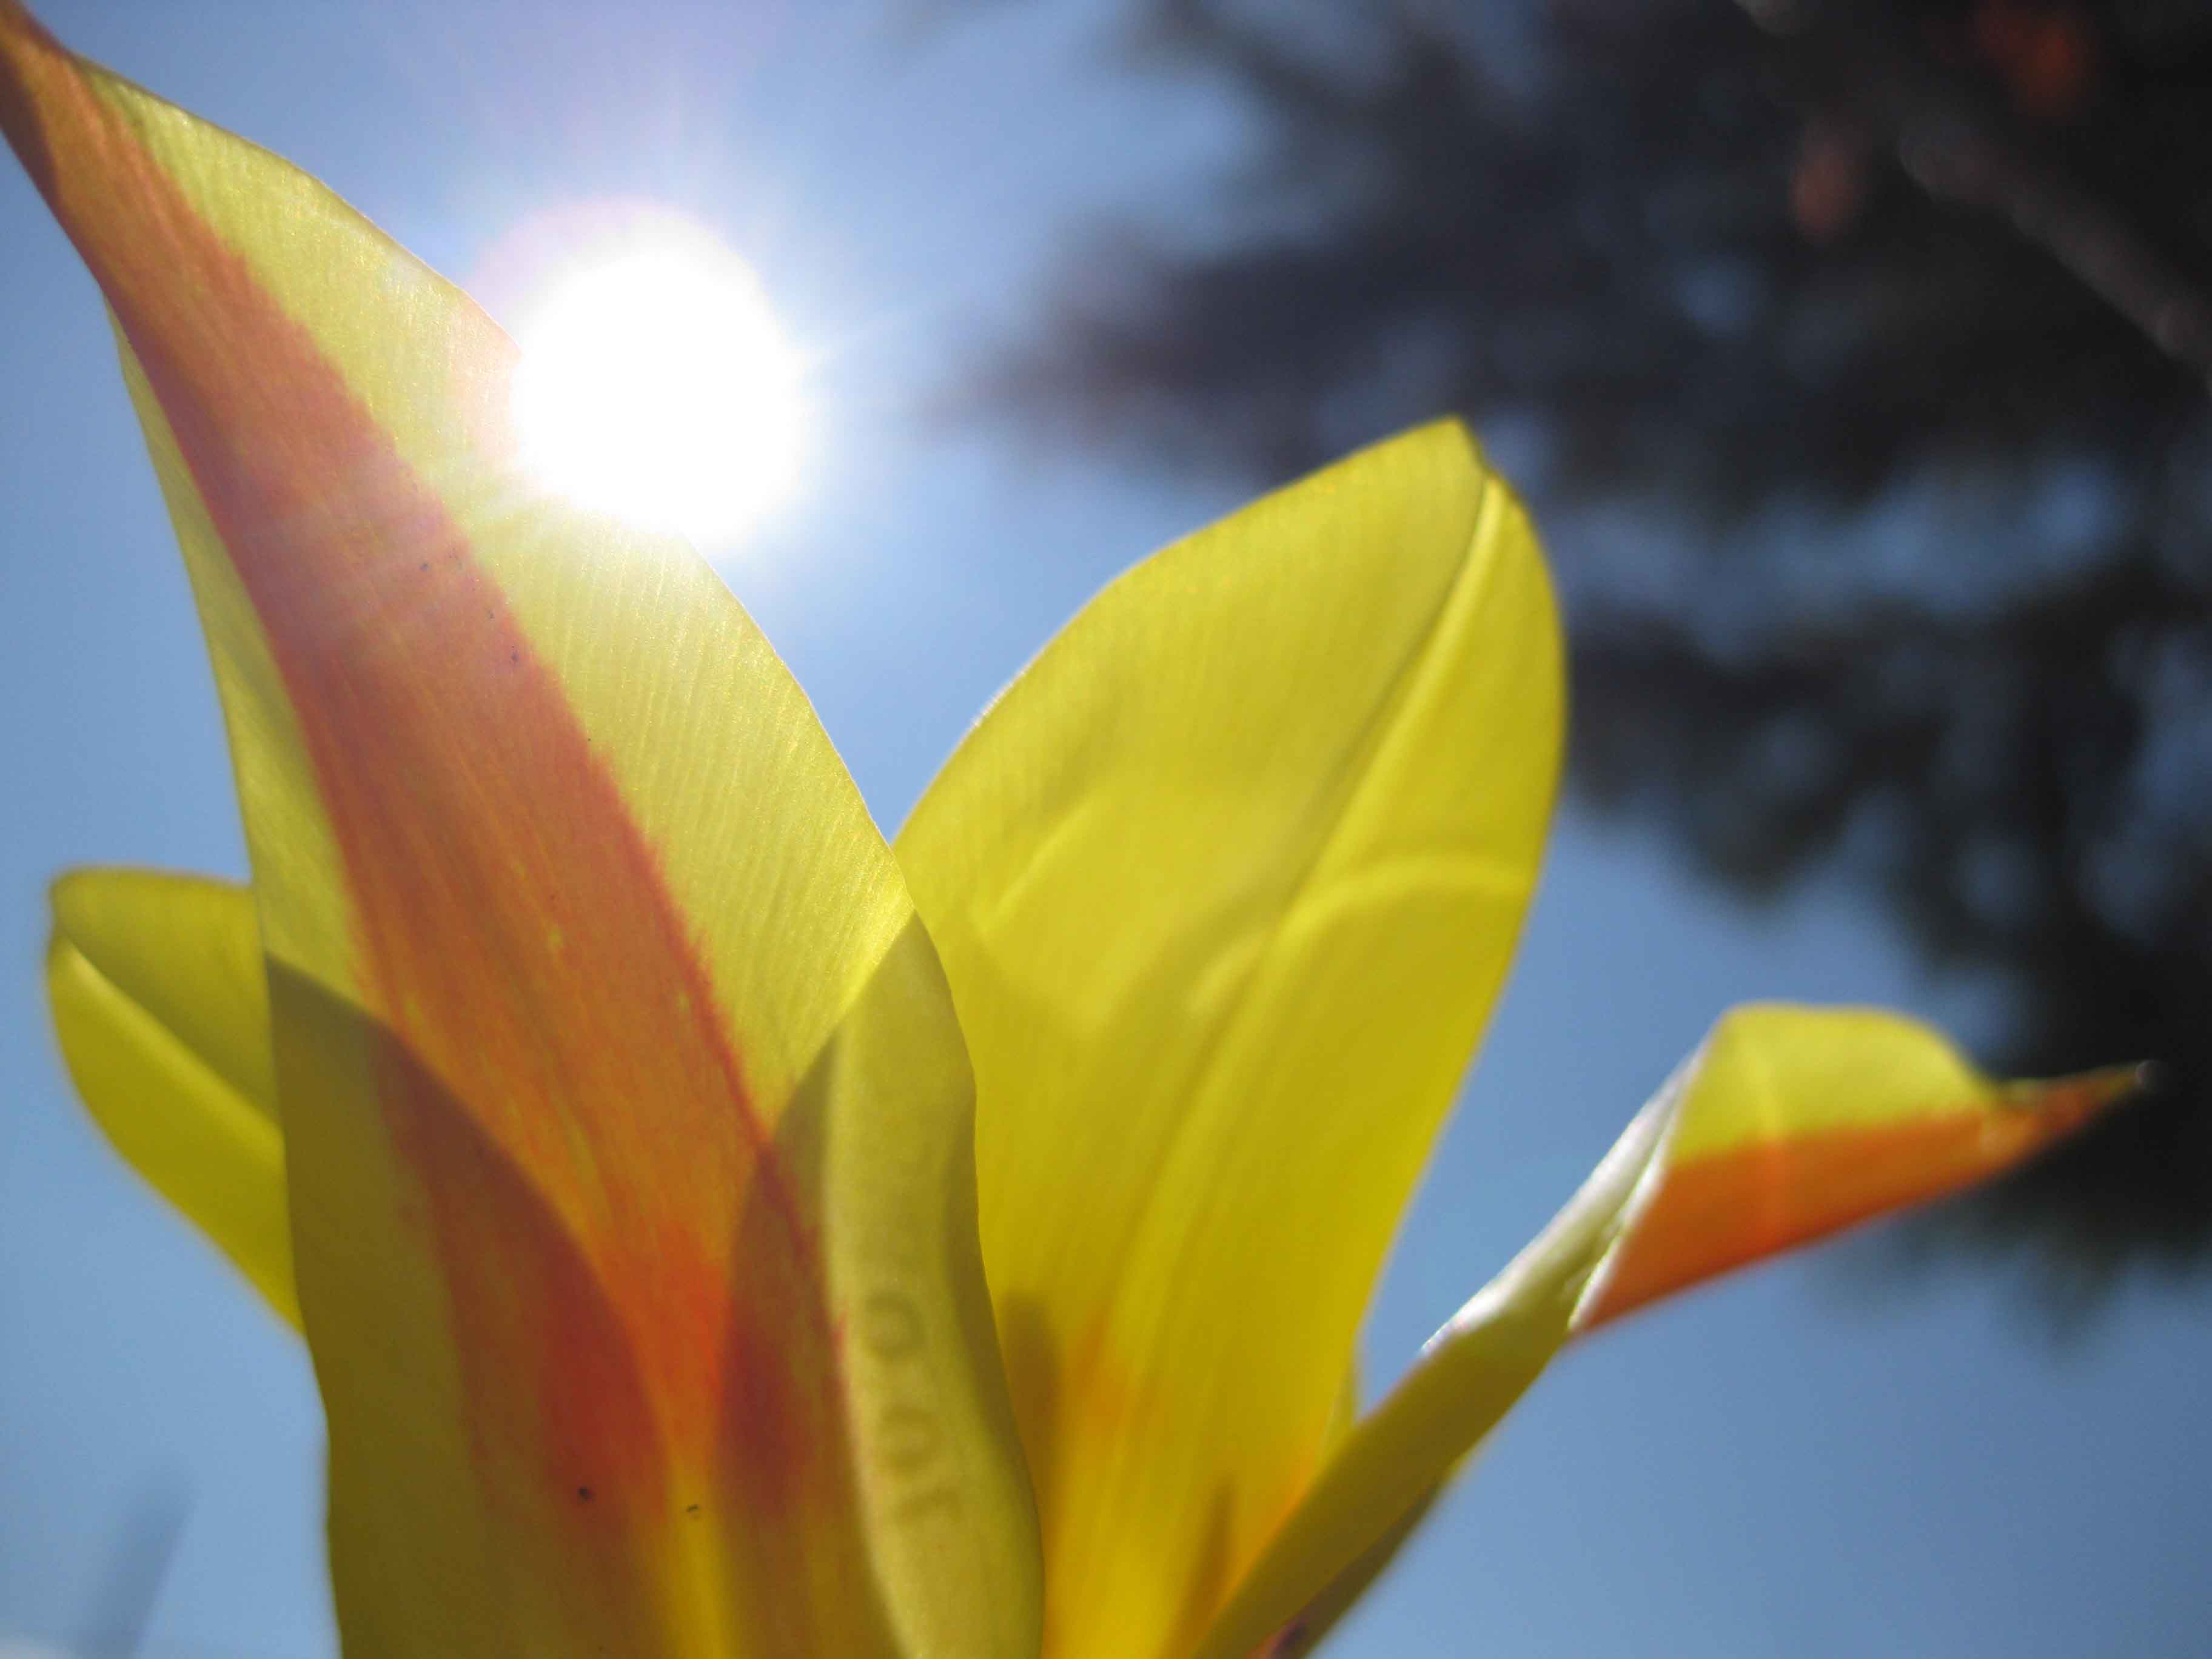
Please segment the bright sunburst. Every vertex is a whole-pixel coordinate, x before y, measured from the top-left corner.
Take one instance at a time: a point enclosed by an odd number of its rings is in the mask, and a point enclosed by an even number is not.
[[[665,225],[568,270],[524,316],[519,337],[523,354],[514,387],[515,416],[527,465],[548,484],[581,503],[654,528],[679,531],[703,545],[728,542],[792,488],[802,458],[804,412],[799,356],[777,325],[758,280],[743,261],[703,232],[684,233]]]

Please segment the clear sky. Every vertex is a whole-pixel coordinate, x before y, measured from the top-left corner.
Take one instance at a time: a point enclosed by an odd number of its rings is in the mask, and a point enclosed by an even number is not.
[[[518,222],[580,199],[645,196],[711,222],[751,258],[817,364],[817,464],[785,513],[721,565],[800,676],[885,826],[894,825],[972,714],[1091,589],[1121,564],[1232,502],[915,414],[967,353],[1036,315],[1041,263],[1060,233],[1102,209],[1144,207],[1204,234],[1198,180],[1238,142],[1238,118],[1189,88],[1135,88],[1085,58],[1091,8],[1005,7],[935,33],[838,0],[603,3],[49,0],[43,15],[74,46],[316,170],[433,263],[469,283]],[[1348,1655],[2202,1656],[2212,1652],[2212,1437],[2203,1425],[2212,1339],[2203,1292],[2131,1286],[2070,1344],[2054,1345],[2002,1273],[1966,1267],[1901,1281],[1863,1244],[1753,1273],[1636,1320],[1567,1358],[1534,1392],[1333,1650]],[[38,984],[46,878],[70,862],[132,861],[242,874],[243,858],[211,688],[183,582],[92,288],[20,178],[0,172],[0,1637],[84,1638],[131,1536],[185,1517],[143,1650],[152,1658],[312,1659],[333,1649],[319,1547],[319,1416],[304,1356],[219,1261],[112,1158],[71,1102],[50,1044]],[[1520,967],[1386,1283],[1370,1330],[1370,1376],[1383,1379],[1540,1223],[1723,1006],[1753,995],[1898,1002],[1972,1028],[1973,999],[1920,978],[1862,908],[1832,892],[1754,914],[1680,881],[1656,850],[1568,816],[1559,830]]]

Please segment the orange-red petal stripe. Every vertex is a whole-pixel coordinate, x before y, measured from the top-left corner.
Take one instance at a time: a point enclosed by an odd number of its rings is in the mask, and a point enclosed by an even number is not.
[[[622,1510],[664,1514],[732,1497],[755,1516],[838,1502],[846,1485],[830,1382],[834,1361],[803,1199],[782,1176],[698,959],[647,847],[561,691],[432,486],[410,469],[301,325],[280,310],[59,48],[11,3],[0,0],[0,122],[96,276],[161,404],[280,669],[351,890],[362,990],[394,1041],[380,1062],[390,1135],[421,1178],[447,1273],[465,1379],[485,1439],[520,1398],[538,1413],[537,1500],[586,1528]],[[782,1573],[825,1566],[783,1559],[780,1539],[830,1533],[741,1526],[737,1576],[773,1601]],[[671,1486],[671,1469],[713,1470],[723,1491],[702,1496]],[[510,362],[489,365],[484,406],[497,404]]]
[[[2124,1070],[2083,1076],[2038,1088],[2033,1109],[1992,1110],[1984,1103],[1866,1127],[1846,1127],[1737,1146],[1670,1164],[1576,1321],[1577,1332],[1586,1332],[1675,1291],[1893,1211],[1960,1190],[2069,1133],[2134,1085],[2134,1073]]]

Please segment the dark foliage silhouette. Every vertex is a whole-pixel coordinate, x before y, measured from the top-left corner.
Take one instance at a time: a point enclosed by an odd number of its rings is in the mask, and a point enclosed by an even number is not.
[[[1047,325],[969,390],[983,407],[1128,447],[1153,462],[1273,482],[1414,419],[1458,409],[1490,436],[1546,520],[1571,612],[1577,712],[1572,773],[1585,798],[1662,824],[1705,870],[1756,893],[1836,862],[1884,898],[1930,959],[2002,987],[2009,1034],[1990,1063],[2032,1073],[2153,1056],[2161,1082],[2136,1109],[1918,1236],[2033,1247],[2048,1287],[2077,1295],[2136,1263],[2179,1269],[2212,1258],[2212,6],[2163,0],[1465,0],[1455,4],[1132,0],[1127,40],[1141,67],[1224,82],[1255,112],[1261,140],[1204,242],[1143,226],[1102,228],[1066,262]]]

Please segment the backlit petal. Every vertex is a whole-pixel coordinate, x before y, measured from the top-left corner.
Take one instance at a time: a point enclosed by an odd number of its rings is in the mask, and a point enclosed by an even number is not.
[[[227,883],[141,871],[86,869],[64,877],[53,888],[54,927],[46,968],[57,1035],[71,1076],[95,1121],[125,1158],[219,1247],[289,1323],[299,1324],[286,1208],[283,1164],[259,939],[251,892]]]
[[[1553,790],[1563,718],[1559,647],[1550,591],[1522,510],[1457,427],[1440,424],[1357,456],[1155,556],[1105,589],[1006,691],[952,757],[897,840],[900,861],[945,960],[977,1073],[984,1254],[1047,1536],[1048,1653],[1152,1657],[1187,1648],[1316,1471],[1382,1255],[1502,981],[1532,885]]]
[[[106,295],[208,633],[236,763],[268,970],[300,1301],[330,1419],[332,1561],[340,1625],[353,1651],[386,1655],[1027,1653],[1036,1640],[1034,1525],[996,1361],[973,1228],[972,1085],[939,969],[893,862],[799,690],[713,573],[680,543],[632,532],[548,499],[516,467],[508,406],[514,348],[472,305],[304,174],[64,53],[10,0],[0,0],[0,124]]]
[[[1200,1650],[1205,1659],[1296,1653],[1335,1608],[1340,1578],[1389,1542],[1453,1468],[1490,1431],[1568,1340],[1656,1297],[1881,1212],[1957,1189],[2031,1155],[2128,1091],[2137,1078],[2130,1067],[2044,1084],[1996,1084],[1973,1070],[1942,1037],[1913,1020],[1869,1010],[1774,1006],[1733,1010],[1639,1115],[1584,1186],[1540,1237],[1432,1339],[1407,1375],[1358,1426],[1301,1507],[1272,1543]]]

